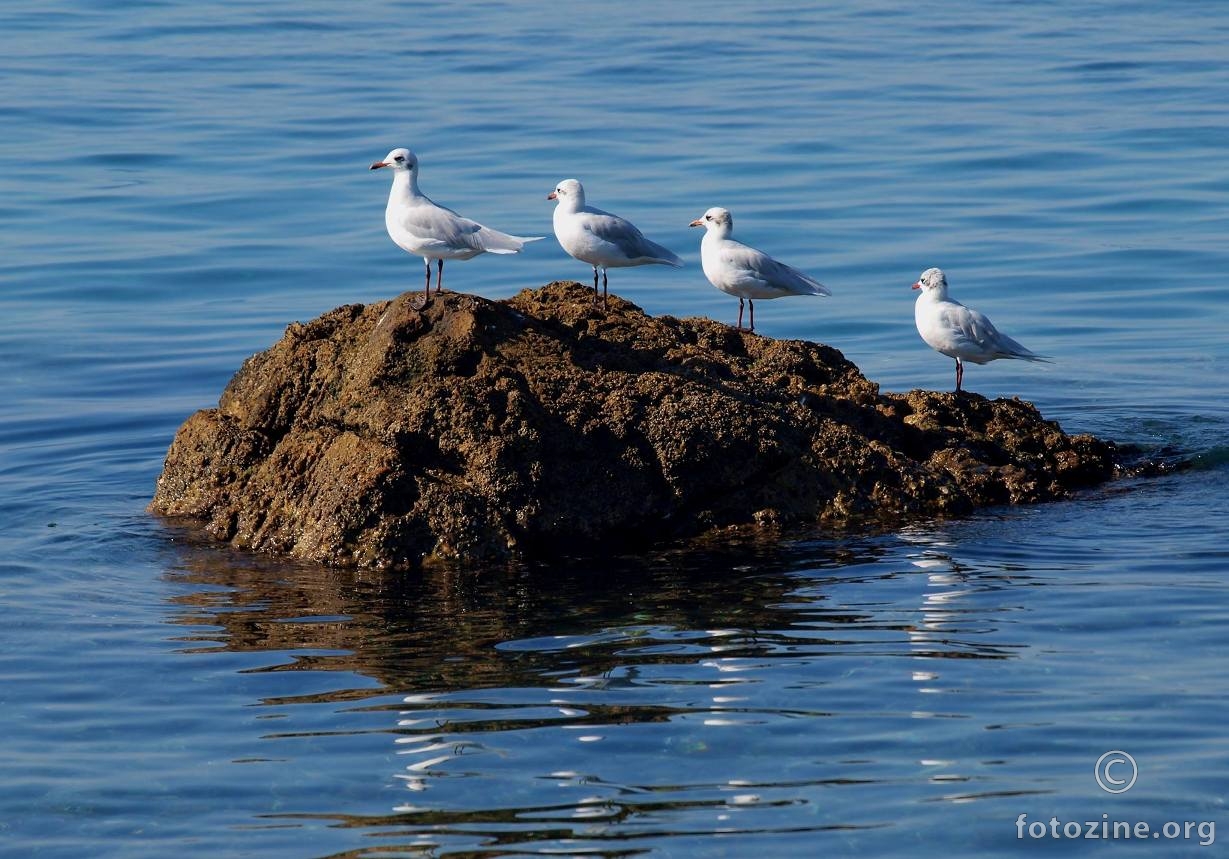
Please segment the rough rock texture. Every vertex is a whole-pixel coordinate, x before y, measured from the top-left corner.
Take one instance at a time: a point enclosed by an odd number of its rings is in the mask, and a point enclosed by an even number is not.
[[[612,296],[607,310],[594,309],[589,289],[566,281],[497,301],[447,292],[419,311],[410,292],[385,303],[343,306],[307,324],[293,323],[274,347],[247,360],[223,393],[218,408],[198,411],[177,431],[150,510],[203,520],[211,534],[237,545],[345,565],[412,566],[430,558],[487,559],[635,546],[733,525],[777,526],[962,513],[979,506],[1049,500],[1114,477],[1119,453],[1115,445],[1085,435],[1069,436],[1020,399],[991,401],[972,393],[883,394],[834,348],[803,341],[779,341],[707,320],[647,316],[637,306]]]

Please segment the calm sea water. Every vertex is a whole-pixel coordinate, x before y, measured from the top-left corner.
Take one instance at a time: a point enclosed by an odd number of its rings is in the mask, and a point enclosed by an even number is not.
[[[1226,649],[1229,645],[1229,404],[1229,101],[1229,7],[1220,2],[672,3],[492,3],[48,2],[0,7],[0,310],[0,714],[0,853],[16,856],[624,856],[996,855],[1085,851],[1087,842],[1029,835],[1074,821],[1201,825],[1172,840],[1133,839],[1116,849],[1208,854],[1209,825],[1229,826]],[[560,178],[581,177],[594,204],[622,213],[687,259],[687,268],[613,271],[612,288],[653,312],[734,320],[735,303],[703,281],[692,219],[714,204],[732,209],[740,236],[824,280],[835,297],[760,304],[761,334],[819,340],[841,349],[887,390],[950,387],[953,367],[916,338],[909,286],[925,267],[941,265],[957,295],[1056,364],[970,367],[965,383],[988,396],[1024,396],[1071,430],[1186,451],[1197,466],[1174,477],[1109,486],[1070,502],[866,535],[823,535],[541,568],[440,573],[402,579],[292,565],[214,547],[143,512],[174,430],[192,410],[211,405],[244,357],[273,343],[289,322],[418,287],[421,265],[389,243],[381,223],[388,178],[366,167],[399,144],[418,151],[426,193],[501,230],[550,236],[549,192]],[[588,272],[547,239],[518,256],[450,264],[449,286],[493,297]],[[1093,765],[1111,749],[1134,756],[1138,781],[1119,795],[1098,788]]]

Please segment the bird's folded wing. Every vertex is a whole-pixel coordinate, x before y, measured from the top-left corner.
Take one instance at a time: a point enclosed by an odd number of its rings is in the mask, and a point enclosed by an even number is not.
[[[990,346],[999,338],[999,333],[987,317],[978,311],[965,308],[966,328],[969,338],[983,346]]]
[[[581,214],[581,225],[583,230],[599,240],[617,248],[622,255],[629,259],[654,259],[677,267],[682,265],[682,260],[670,250],[646,238],[637,227],[623,218],[593,207],[587,207]]]
[[[433,204],[408,207],[400,212],[399,223],[405,231],[420,241],[436,243],[444,247],[459,249],[467,247],[477,250],[483,250],[478,234],[485,229],[482,225],[463,217],[449,209]]]
[[[583,229],[598,238],[630,251],[637,249],[644,237],[634,225],[618,216],[598,210],[583,213]]]
[[[721,256],[722,262],[732,270],[742,270],[744,278],[760,282],[767,288],[792,293],[829,295],[830,291],[822,284],[798,270],[774,259],[763,252],[745,245],[737,244],[728,244],[722,249]]]
[[[951,306],[945,307],[940,316],[942,322],[949,332],[950,339],[960,350],[969,353],[968,359],[973,360],[975,355],[979,353],[989,356],[1001,352],[1001,348],[1003,337],[993,324],[984,314],[960,304],[956,303]]]

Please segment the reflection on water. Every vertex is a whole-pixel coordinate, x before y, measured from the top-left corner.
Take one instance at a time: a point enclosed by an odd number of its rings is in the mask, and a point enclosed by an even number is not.
[[[183,638],[205,652],[212,642],[229,650],[290,650],[341,651],[314,661],[313,667],[355,672],[398,690],[431,691],[460,684],[479,688],[522,684],[564,664],[584,664],[590,673],[601,674],[625,662],[629,644],[649,644],[658,633],[670,641],[675,632],[703,623],[751,631],[737,641],[742,655],[768,652],[779,638],[752,632],[786,626],[798,607],[786,599],[797,588],[790,578],[778,575],[797,563],[817,569],[876,557],[874,546],[840,549],[820,557],[818,549],[782,554],[766,543],[757,551],[736,550],[722,556],[705,553],[603,562],[593,561],[569,568],[510,567],[473,573],[440,569],[409,578],[287,564],[267,559],[237,558],[225,550],[204,547],[172,576],[179,582],[202,588],[176,599],[183,610],[176,623],[219,628]],[[640,655],[644,663],[673,661],[674,647]],[[829,617],[833,624],[857,624],[865,618],[852,614]],[[593,635],[595,624],[610,631]]]
[[[1027,576],[1022,570],[978,570],[952,560],[939,533],[917,526],[898,536],[774,546],[734,545],[696,554],[577,563],[566,569],[509,568],[486,572],[436,571],[415,579],[250,561],[213,548],[192,553],[174,577],[193,588],[178,600],[174,622],[193,630],[178,637],[188,655],[227,651],[267,652],[275,660],[248,673],[308,672],[308,691],[262,696],[261,706],[281,712],[303,707],[326,708],[329,714],[266,732],[265,744],[314,745],[327,760],[338,752],[327,744],[358,734],[386,738],[379,770],[364,774],[382,785],[378,804],[290,806],[260,817],[286,825],[358,829],[393,851],[483,850],[485,855],[544,850],[624,856],[664,839],[681,850],[705,832],[765,840],[787,849],[823,832],[842,838],[900,827],[909,817],[904,796],[920,783],[936,786],[937,801],[1038,793],[1047,789],[994,787],[991,770],[1002,762],[924,754],[912,745],[934,723],[967,721],[974,715],[960,704],[961,676],[949,678],[946,663],[1012,660],[1024,645],[1006,634],[1002,619],[1019,608],[1001,598]]]
[[[184,548],[167,576],[178,592],[169,610],[178,656],[192,675],[237,671],[247,685],[221,734],[248,734],[228,764],[273,792],[234,806],[226,821],[232,832],[260,833],[274,849],[311,840],[318,855],[700,855],[898,853],[903,843],[985,856],[1013,846],[1015,817],[1086,816],[1215,818],[1223,799],[1206,774],[1217,758],[1220,697],[1204,687],[1229,643],[1229,622],[1207,564],[1225,555],[1222,541],[1167,503],[1174,491],[1198,495],[1212,518],[1228,513],[1215,476],[1194,474],[1092,493],[1079,501],[949,523],[917,524],[880,536],[714,546],[702,552],[575,562],[555,569],[438,570],[414,579],[282,564],[206,546]],[[1112,747],[1127,748],[1148,766],[1137,795],[1106,805],[1090,774],[1097,756]],[[1164,636],[1167,645],[1153,653],[1123,646],[1140,635]],[[1179,732],[1168,715],[1175,708],[1187,716]]]

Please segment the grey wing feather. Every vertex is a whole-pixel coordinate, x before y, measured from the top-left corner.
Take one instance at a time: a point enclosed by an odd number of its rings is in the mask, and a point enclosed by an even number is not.
[[[523,237],[510,235],[478,224],[479,230],[473,234],[483,250],[494,253],[514,253],[520,251],[526,243],[542,240],[544,237]]]
[[[753,272],[770,286],[797,293],[830,296],[832,292],[821,283],[808,275],[786,264],[780,262],[759,250],[745,245],[729,248],[727,259],[735,265]]]
[[[959,305],[964,312],[960,314],[961,319],[957,322],[956,327],[960,336],[974,343],[989,355],[1049,363],[1047,356],[1038,355],[996,328],[989,318],[979,311]]]
[[[668,249],[646,238],[637,227],[625,219],[611,213],[591,207],[586,207],[585,229],[602,240],[618,246],[631,258],[644,257],[657,259],[680,268],[684,264],[679,257]]]
[[[436,241],[451,247],[473,246],[470,236],[479,230],[480,226],[449,209],[436,205],[419,205],[405,209],[401,219],[402,226],[412,235],[420,239]]]
[[[519,251],[526,242],[539,240],[543,237],[517,237],[484,226],[432,201],[431,206],[418,206],[408,209],[403,219],[403,224],[408,231],[417,237],[434,240],[452,248],[469,247],[475,250],[499,253],[511,253]]]
[[[985,326],[990,321],[980,313],[976,313],[965,306],[953,301],[950,306],[943,307],[940,319],[949,331],[950,338],[957,344],[963,344],[964,348],[972,347],[985,350]]]

